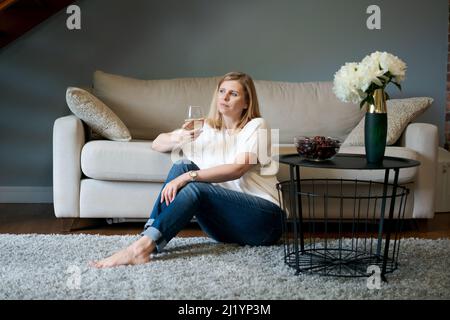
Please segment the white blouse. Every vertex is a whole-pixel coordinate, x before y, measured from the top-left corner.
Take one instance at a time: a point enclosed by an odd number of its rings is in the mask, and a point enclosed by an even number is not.
[[[225,130],[218,130],[211,127],[205,122],[203,127],[203,131],[194,142],[185,143],[181,148],[185,157],[197,164],[200,169],[205,169],[224,164],[231,164],[235,163],[237,156],[242,153],[253,153],[257,162],[255,166],[238,179],[214,184],[229,189],[260,197],[279,205],[276,184],[278,183],[275,170],[266,170],[272,165],[271,152],[271,133],[266,121],[262,118],[255,118],[250,121],[236,134],[230,134]]]

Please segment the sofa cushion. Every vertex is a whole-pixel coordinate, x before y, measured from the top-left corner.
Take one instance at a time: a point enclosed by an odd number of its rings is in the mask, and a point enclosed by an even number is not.
[[[187,115],[189,105],[197,105],[202,107],[204,114],[208,112],[215,88],[219,78],[193,78],[162,80],[142,80],[110,74],[96,70],[93,79],[93,93],[107,104],[120,117],[130,130],[133,139],[143,139],[154,140],[159,133],[171,131],[182,126]]]
[[[153,182],[164,182],[172,165],[171,154],[158,152],[151,149],[152,141],[142,140],[133,140],[127,143],[104,140],[94,140],[84,145],[81,155],[81,167],[84,174],[88,177],[99,180]],[[384,181],[384,170],[344,170],[301,168],[301,178],[311,178],[350,179],[371,180],[379,182]],[[416,151],[403,147],[388,146],[386,150],[385,156],[394,156],[420,160]],[[400,169],[399,180],[401,184],[415,181],[418,167]],[[289,180],[289,166],[280,163],[277,177],[279,181]],[[364,147],[358,146],[349,146],[340,148],[340,153],[349,153],[364,154]],[[285,144],[279,146],[279,154],[296,153],[295,146]],[[389,181],[393,182],[393,170],[391,170]]]
[[[160,153],[151,149],[152,141],[133,140],[126,143],[104,140],[95,140],[85,144],[82,150],[81,157],[81,164],[82,172],[88,177],[101,180],[131,181],[160,182],[164,182],[172,165],[170,153]]]
[[[87,91],[76,87],[68,87],[66,91],[66,101],[70,110],[79,118],[85,122],[93,131],[108,139],[116,141],[127,141],[131,140],[130,132],[121,120],[112,110],[96,97]]]
[[[154,139],[160,132],[168,132],[180,127],[184,120],[189,105],[197,105],[202,106],[204,114],[208,113],[213,94],[220,77],[198,78],[187,78],[163,80],[142,80],[110,74],[100,71],[95,71],[93,79],[93,93],[107,104],[124,122],[135,139]],[[255,80],[255,84],[262,116],[272,129],[279,129],[280,143],[292,143],[295,135],[321,135],[334,136],[344,140],[365,114],[357,104],[344,103],[338,100],[332,90],[333,82],[310,82],[298,83]]]
[[[392,145],[396,143],[405,129],[407,125],[429,108],[433,101],[433,99],[429,97],[415,97],[413,98],[387,100],[387,106],[388,128],[386,142],[387,145]],[[351,132],[343,143],[343,145],[350,146],[364,146],[364,131],[365,117],[363,117],[359,123]]]
[[[385,171],[383,170],[350,170],[320,169],[316,168],[302,167],[300,172],[301,174],[301,179],[307,179],[316,178],[321,179],[325,178],[334,179],[347,179],[370,180],[383,183]],[[419,155],[416,151],[403,147],[388,146],[386,149],[385,155],[412,159],[420,161]],[[399,170],[399,183],[403,184],[415,181],[419,167],[413,167]],[[365,154],[365,146],[344,146],[340,148],[339,153],[344,153]],[[281,181],[289,180],[289,166],[284,164],[280,164],[277,176],[278,180]],[[296,153],[295,147],[290,145],[281,145],[279,149],[279,154],[287,154]],[[393,170],[390,170],[389,182],[393,183],[394,174]]]
[[[294,144],[294,136],[316,136],[316,135],[337,137],[343,141],[352,130],[358,123],[365,114],[356,104],[344,103],[337,99],[332,89],[334,83],[330,82],[303,82],[299,83],[293,82],[255,81],[262,117],[266,119],[272,129],[279,129],[280,143],[287,144]]]

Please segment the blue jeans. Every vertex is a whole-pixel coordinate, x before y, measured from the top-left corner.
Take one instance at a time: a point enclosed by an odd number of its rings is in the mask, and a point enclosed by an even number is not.
[[[263,245],[272,245],[280,239],[282,230],[281,216],[283,212],[279,206],[263,198],[228,189],[206,182],[190,182],[178,191],[173,201],[168,205],[164,202],[160,204],[161,192],[159,194],[148,221],[145,225],[144,230],[140,235],[147,236],[156,243],[156,249],[159,253],[168,242],[196,216],[198,223],[203,231],[211,238],[219,242],[233,243],[256,246]],[[177,162],[172,166],[162,190],[167,183],[182,174],[191,170],[199,170],[198,166],[190,161],[184,159]]]

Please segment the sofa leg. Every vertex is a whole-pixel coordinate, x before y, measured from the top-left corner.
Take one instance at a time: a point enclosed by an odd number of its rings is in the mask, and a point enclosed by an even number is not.
[[[76,223],[76,220],[80,220],[77,218],[61,218],[61,230],[63,233],[67,233],[71,232],[74,228]]]
[[[414,219],[414,220],[416,224],[416,231],[420,231],[424,232],[428,231],[429,225],[428,223],[429,219]]]
[[[64,233],[69,233],[74,231],[86,229],[99,227],[103,225],[104,225],[104,219],[99,219],[79,218],[60,218],[61,222],[61,231]]]

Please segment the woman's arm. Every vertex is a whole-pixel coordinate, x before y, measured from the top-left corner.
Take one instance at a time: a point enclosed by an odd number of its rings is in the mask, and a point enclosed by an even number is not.
[[[197,175],[196,181],[216,183],[229,181],[233,180],[238,179],[244,175],[248,170],[250,170],[253,165],[239,164],[224,164],[226,165],[221,165],[214,167],[206,169],[198,170]],[[190,177],[188,173],[186,173],[186,179],[190,182]]]
[[[183,125],[181,129],[177,129],[171,132],[167,133],[162,133],[158,135],[156,139],[152,143],[152,149],[159,152],[170,152],[176,147],[186,142],[194,140],[202,133],[202,129],[193,129],[193,123],[188,122]]]
[[[244,175],[248,171],[257,163],[256,155],[252,153],[241,153],[235,160],[234,164],[227,164],[221,165],[206,169],[198,170],[197,175],[196,181],[209,182],[215,183],[229,181],[233,180],[238,179]],[[186,173],[187,177],[191,178],[188,173]]]
[[[238,179],[244,175],[248,171],[256,164],[256,156],[252,153],[244,153],[239,155],[234,164],[226,164],[213,167],[206,169],[197,170],[197,176],[196,181],[205,182],[223,182]],[[161,192],[161,203],[165,201],[167,206],[173,201],[179,189],[181,188],[191,181],[188,171],[167,183],[163,190]]]
[[[180,143],[180,138],[177,132],[178,128],[177,130],[167,133],[162,133],[158,135],[156,139],[152,142],[152,149],[159,152],[167,152],[172,151],[172,149]]]

